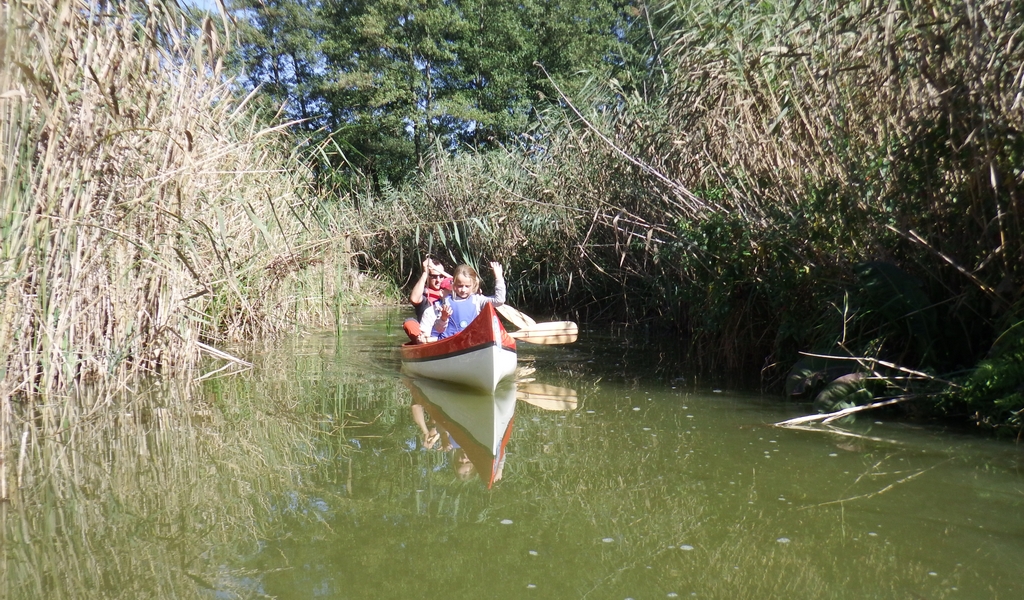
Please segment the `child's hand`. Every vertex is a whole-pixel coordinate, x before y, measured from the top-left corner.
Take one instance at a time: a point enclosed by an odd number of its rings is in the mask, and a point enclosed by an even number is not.
[[[442,305],[439,318],[441,320],[447,321],[451,316],[453,314],[453,310],[450,304],[446,303]]]
[[[496,278],[500,278],[503,277],[503,267],[499,262],[493,261],[490,264]]]

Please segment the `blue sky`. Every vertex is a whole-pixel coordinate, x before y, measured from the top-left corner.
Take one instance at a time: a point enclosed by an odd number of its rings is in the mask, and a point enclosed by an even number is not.
[[[180,3],[184,5],[188,5],[216,12],[217,9],[215,0],[179,0]]]

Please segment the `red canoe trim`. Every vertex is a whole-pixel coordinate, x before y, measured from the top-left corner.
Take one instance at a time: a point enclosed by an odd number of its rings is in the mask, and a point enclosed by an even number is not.
[[[478,351],[493,346],[498,346],[497,342],[489,342],[472,347],[439,354],[432,354],[428,356],[414,358],[412,357],[405,357],[402,359],[406,362],[425,362],[450,358]]]

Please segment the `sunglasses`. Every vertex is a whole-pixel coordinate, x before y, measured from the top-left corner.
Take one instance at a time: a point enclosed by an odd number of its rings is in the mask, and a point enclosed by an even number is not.
[[[433,279],[436,278],[442,278],[445,276],[441,274],[432,274],[428,276]]]

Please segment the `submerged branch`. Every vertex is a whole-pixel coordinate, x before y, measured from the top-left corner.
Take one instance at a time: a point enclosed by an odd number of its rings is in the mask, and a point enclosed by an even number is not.
[[[874,497],[890,491],[898,485],[912,480],[939,466],[940,463],[917,472],[904,478],[898,480],[877,491],[843,499],[830,501],[821,503],[803,508],[814,508],[836,504],[840,504],[851,501],[862,499],[866,499]]]
[[[197,347],[201,350],[215,357],[242,365],[248,367],[253,367],[252,363],[246,361],[242,359],[208,345],[201,342],[196,342]]]
[[[870,436],[856,433],[836,428],[832,426],[820,427],[815,427],[803,425],[786,426],[787,429],[812,432],[825,433],[862,440],[877,442],[883,442],[895,445],[902,445],[905,443],[896,440],[874,436]]]

